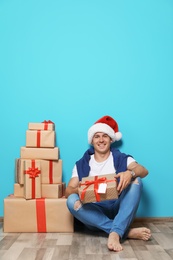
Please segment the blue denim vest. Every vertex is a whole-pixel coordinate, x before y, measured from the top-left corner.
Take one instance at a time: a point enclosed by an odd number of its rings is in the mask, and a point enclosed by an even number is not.
[[[92,154],[94,154],[94,148],[92,147],[86,151],[81,159],[76,162],[77,172],[78,172],[79,180],[81,181],[82,178],[88,176],[90,171],[89,161]],[[111,148],[112,156],[113,154],[114,165],[116,172],[117,173],[128,170],[127,169],[127,159],[129,156],[132,157],[131,155],[126,155],[125,153],[121,153],[118,149],[114,148]]]

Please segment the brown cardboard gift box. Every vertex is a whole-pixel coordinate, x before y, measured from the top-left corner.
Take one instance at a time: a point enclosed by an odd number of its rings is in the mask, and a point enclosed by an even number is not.
[[[41,194],[43,198],[60,198],[66,195],[65,194],[66,183],[64,182],[57,184],[41,184]],[[24,198],[24,184],[14,183],[14,196],[16,197],[20,197]]]
[[[25,172],[24,167],[25,163],[29,163],[31,165],[33,161],[34,161],[37,166],[39,162],[40,165],[40,160],[28,159],[22,159],[18,158],[16,159],[15,160],[15,182],[20,184],[24,184],[24,179],[25,175],[24,170]],[[41,165],[38,166],[41,167]]]
[[[74,232],[73,217],[69,211],[66,205],[66,198],[52,199],[40,199],[26,200],[23,198],[15,198],[14,196],[10,196],[4,199],[4,232],[39,232],[37,233],[56,232],[69,233]]]
[[[50,184],[61,183],[62,181],[62,160],[60,159],[56,161],[52,160],[41,160],[41,182],[46,184]]]
[[[35,148],[21,147],[20,150],[20,158],[25,159],[41,159],[54,160],[58,160],[59,158],[59,151],[58,147],[50,148]]]
[[[62,182],[62,160],[60,159],[58,160],[38,160],[40,161],[41,173],[41,183],[45,183],[49,184],[60,183]],[[31,159],[24,159],[18,158],[16,159],[15,160],[15,182],[20,184],[24,184],[24,163],[27,161],[31,162],[33,160]],[[38,161],[36,160],[35,160],[36,162]]]
[[[24,198],[24,185],[23,184],[15,183],[14,184],[14,196],[16,197],[20,197]]]
[[[43,147],[47,148],[45,147],[51,148],[55,147],[55,131],[51,131],[47,130],[48,131],[40,130],[27,130],[26,133],[26,147],[36,147],[38,148]]]
[[[41,123],[36,123],[30,122],[28,125],[28,129],[31,130],[52,130],[52,132],[55,128],[55,124],[51,121],[49,120],[47,121],[45,120]]]
[[[27,160],[25,161],[24,162],[24,198],[26,199],[30,199],[41,198],[41,178],[40,161],[38,160]]]
[[[15,160],[15,182],[20,184],[24,184],[24,161],[28,161],[30,162],[33,160],[27,159],[22,159],[18,158],[16,159]],[[36,159],[35,161],[37,161]]]
[[[115,174],[108,174],[106,175],[94,176],[82,178],[79,189],[79,194],[80,198],[83,203],[96,202],[102,201],[104,200],[117,199],[118,197],[117,186],[117,182],[115,178]],[[104,184],[108,187],[106,187],[106,192],[104,193],[98,193],[98,189],[100,184]]]
[[[58,184],[43,184],[41,185],[42,193],[42,197],[49,198],[61,198],[63,195],[64,183],[60,183]]]

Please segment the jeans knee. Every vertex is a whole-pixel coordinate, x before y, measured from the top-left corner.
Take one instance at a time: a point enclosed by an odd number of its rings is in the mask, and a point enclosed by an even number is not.
[[[74,205],[74,210],[77,211],[82,207],[82,204],[80,200],[77,200]]]
[[[78,195],[76,194],[71,194],[67,199],[67,206],[70,212],[74,211],[75,209],[75,211],[79,210],[82,206],[82,204],[80,200]]]
[[[132,184],[138,185],[142,190],[143,186],[142,179],[139,177],[135,178],[132,182]]]

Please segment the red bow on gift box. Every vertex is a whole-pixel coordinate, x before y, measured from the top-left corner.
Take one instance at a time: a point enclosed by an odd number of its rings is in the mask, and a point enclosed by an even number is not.
[[[82,190],[81,194],[80,198],[81,196],[81,201],[83,201],[84,200],[86,191],[90,185],[94,184],[94,191],[97,203],[98,202],[100,202],[100,194],[98,194],[98,192],[99,184],[103,183],[116,182],[118,181],[116,179],[112,180],[113,179],[108,179],[105,177],[101,177],[99,178],[98,176],[94,176],[94,180],[87,180],[83,183],[80,183],[80,186],[83,185],[87,186]]]
[[[97,203],[98,202],[100,201],[100,195],[98,193],[98,185],[101,183],[103,183],[107,180],[106,177],[98,178],[98,176],[96,176],[95,175],[94,180],[89,181],[85,181],[85,182],[80,184],[80,185],[84,185],[86,186],[83,190],[81,194],[81,200],[84,200],[85,195],[86,191],[90,185],[94,184],[94,191]]]
[[[24,171],[24,173],[29,175],[30,180],[31,179],[30,183],[31,182],[32,195],[32,199],[35,199],[36,197],[36,182],[37,184],[36,178],[40,176],[38,175],[42,173],[41,172],[38,167],[34,167],[36,166],[35,164],[35,160],[31,160],[31,167],[28,167],[27,170]],[[40,180],[38,179],[37,179],[38,181]]]
[[[45,119],[42,123],[44,123],[44,130],[47,130],[48,128],[48,124],[55,124],[50,120],[46,121]]]
[[[29,178],[34,178],[39,177],[40,172],[41,172],[38,168],[37,166],[37,168],[33,167],[30,167],[30,169],[29,167],[27,171],[26,169],[26,174],[29,174]]]
[[[49,123],[53,124],[54,123],[50,120],[46,121],[45,119],[42,123]]]

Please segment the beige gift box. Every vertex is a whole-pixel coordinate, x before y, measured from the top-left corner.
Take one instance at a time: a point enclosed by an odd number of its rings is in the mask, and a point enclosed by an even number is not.
[[[61,198],[66,195],[65,194],[66,183],[64,181],[63,183],[55,184],[41,184],[41,197],[46,198]],[[17,197],[24,198],[24,185],[17,183],[15,183],[14,186],[14,196]]]
[[[62,198],[63,194],[63,184],[61,183],[59,184],[43,184],[41,185],[42,193],[42,197],[49,198]]]
[[[54,183],[61,183],[62,181],[62,160],[60,159],[58,160],[39,160],[40,164],[41,174],[41,183],[53,184]],[[29,159],[24,159],[18,158],[16,159],[15,160],[15,182],[17,183],[24,184],[24,162],[27,161],[31,162],[33,160]]]
[[[32,165],[32,162],[35,162],[36,165],[39,165],[40,170],[41,168],[41,166],[40,161],[42,160],[26,159],[22,159],[18,158],[16,159],[15,160],[15,182],[20,184],[24,184],[24,180],[25,172],[24,174],[25,169],[24,168],[24,164],[26,163],[30,165]]]
[[[24,161],[23,163],[24,159],[16,158],[15,161],[15,182],[20,184],[24,184]]]
[[[47,130],[48,131],[40,130],[27,130],[26,133],[26,147],[34,147],[41,148],[39,147],[46,148],[51,148],[55,147],[55,131],[51,131]]]
[[[4,232],[39,232],[37,233],[45,232],[43,233],[50,232],[54,232],[69,233],[74,232],[73,217],[69,211],[66,205],[66,198],[52,199],[40,199],[26,200],[23,198],[15,198],[14,196],[10,196],[4,199]]]
[[[30,160],[32,161],[27,160],[25,161],[24,162],[24,198],[26,199],[30,199],[41,198],[41,178],[40,161],[38,160]]]
[[[52,160],[41,160],[41,182],[46,184],[50,184],[61,183],[62,181],[62,160],[60,159],[56,161]]]
[[[20,158],[25,159],[41,159],[54,160],[58,160],[59,158],[59,151],[58,147],[52,148],[35,148],[21,147],[20,150]]]
[[[24,198],[24,184],[14,183],[14,196],[17,197]]]
[[[55,129],[55,125],[52,121],[48,120],[47,122],[46,120],[41,123],[36,123],[30,122],[28,125],[28,129],[31,130],[48,130],[53,131]]]
[[[80,198],[83,203],[96,202],[102,201],[105,200],[117,199],[118,197],[117,186],[117,182],[115,178],[115,174],[109,174],[105,175],[95,176],[82,178],[79,189],[79,194]],[[99,188],[100,184],[102,184],[106,185],[106,188],[105,193],[99,193]]]

